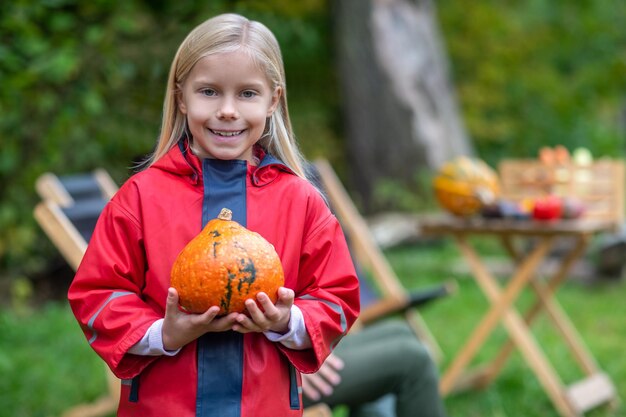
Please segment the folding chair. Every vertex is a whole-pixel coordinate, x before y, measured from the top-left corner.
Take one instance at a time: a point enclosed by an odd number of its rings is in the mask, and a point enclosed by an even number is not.
[[[397,276],[377,245],[366,223],[360,214],[328,161],[323,159],[317,159],[314,164],[315,174],[344,230],[350,246],[357,269],[363,268],[371,272],[372,279],[377,288],[373,289],[367,280],[361,278],[361,311],[358,321],[361,326],[395,314],[403,315],[416,335],[429,350],[434,360],[438,363],[442,358],[442,352],[435,338],[416,309],[428,302],[455,292],[457,287],[453,280],[436,286],[411,292],[404,288]]]
[[[108,173],[102,169],[97,169],[92,172],[65,176],[60,177],[52,173],[44,173],[36,180],[35,187],[37,192],[42,200],[48,200],[53,201],[63,207],[69,206],[78,201],[91,200],[103,200],[107,201],[117,192],[118,187]]]
[[[42,201],[37,204],[34,210],[34,216],[38,223],[71,267],[76,270],[83,256],[97,220],[108,199],[117,191],[117,187],[106,171],[102,170],[97,170],[92,173],[59,177],[51,173],[44,174],[36,180],[36,189]],[[63,417],[98,417],[115,413],[119,400],[120,382],[105,365],[108,390],[106,394],[102,396],[94,402],[77,405],[63,413]]]
[[[107,201],[114,195],[118,188],[106,171],[99,169],[91,173],[60,177],[50,173],[43,174],[36,182],[36,189],[42,200],[34,209],[34,216],[41,227],[73,269],[77,269],[83,256],[97,220]],[[92,403],[79,404],[64,412],[62,417],[101,417],[115,413],[119,402],[120,382],[105,364],[105,369],[108,386],[108,392]],[[305,409],[303,417],[332,417],[332,412],[326,404],[318,404]]]

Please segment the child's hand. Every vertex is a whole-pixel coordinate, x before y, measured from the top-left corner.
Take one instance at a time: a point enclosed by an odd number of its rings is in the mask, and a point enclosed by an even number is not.
[[[261,309],[257,304],[254,299],[248,299],[245,303],[249,316],[242,314],[238,314],[235,319],[236,323],[232,327],[233,330],[241,333],[256,332],[261,332],[270,330],[279,333],[287,333],[291,309],[293,304],[295,295],[293,290],[281,286],[278,290],[278,298],[275,306],[269,297],[265,293],[261,292],[257,294],[257,301],[261,304]]]
[[[331,353],[327,358],[318,371],[312,374],[302,374],[302,383],[303,395],[312,401],[316,401],[323,397],[329,396],[333,393],[334,389],[341,381],[340,371],[344,368],[344,362],[340,358]]]
[[[199,314],[189,314],[184,312],[179,309],[179,299],[177,291],[173,288],[169,288],[166,304],[165,316],[162,328],[162,338],[164,350],[175,350],[180,348],[204,334],[208,332],[218,332],[230,330],[234,323],[238,313],[232,313],[222,317],[216,318],[219,311],[219,306],[211,306],[205,313]]]

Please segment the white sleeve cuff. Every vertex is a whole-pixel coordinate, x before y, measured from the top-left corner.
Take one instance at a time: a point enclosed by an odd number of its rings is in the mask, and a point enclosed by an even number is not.
[[[303,350],[311,347],[312,344],[306,328],[302,312],[294,303],[291,308],[289,325],[288,323],[288,333],[282,334],[271,331],[265,331],[264,334],[271,342],[279,342],[290,349],[299,350]]]
[[[169,356],[175,356],[180,350],[169,351],[164,349],[162,339],[162,327],[164,319],[157,319],[149,328],[143,338],[129,349],[128,353],[145,356],[158,356],[162,355]]]

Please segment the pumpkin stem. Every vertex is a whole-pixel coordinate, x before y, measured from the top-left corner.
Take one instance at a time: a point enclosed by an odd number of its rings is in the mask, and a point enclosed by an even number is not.
[[[222,208],[221,211],[218,216],[218,219],[222,220],[226,220],[228,221],[232,220],[232,212],[230,209],[226,208]]]

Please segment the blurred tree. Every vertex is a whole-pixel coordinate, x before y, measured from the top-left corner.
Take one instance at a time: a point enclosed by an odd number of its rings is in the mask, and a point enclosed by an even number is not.
[[[347,151],[355,187],[363,199],[362,203],[366,211],[377,210],[375,188],[390,177],[408,189],[416,189],[416,177],[420,169],[436,169],[445,161],[459,154],[473,154],[473,147],[466,134],[456,104],[453,89],[450,85],[447,58],[441,41],[433,3],[429,0],[346,0],[336,3],[336,24],[337,58],[345,108]]]

